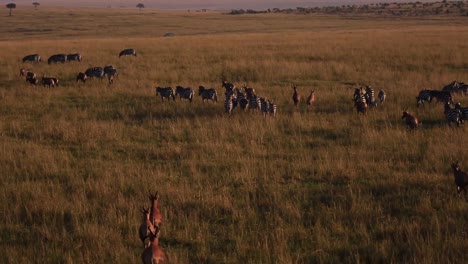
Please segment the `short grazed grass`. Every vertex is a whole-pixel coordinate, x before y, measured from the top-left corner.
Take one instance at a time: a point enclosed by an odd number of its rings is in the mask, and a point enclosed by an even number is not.
[[[149,205],[148,191],[160,190],[160,210],[165,218],[159,243],[174,263],[458,263],[467,257],[467,203],[457,195],[449,163],[457,159],[468,170],[466,127],[449,127],[444,118],[442,105],[434,104],[416,108],[415,97],[422,88],[440,89],[453,80],[467,81],[467,36],[468,22],[465,18],[395,19],[284,15],[229,16],[216,13],[203,14],[149,10],[41,9],[37,11],[16,9],[8,24],[1,22],[0,89],[0,198],[0,263],[87,263],[106,262],[135,263],[140,261],[141,245],[137,232],[141,219],[141,207]],[[274,118],[236,110],[228,117],[223,111],[221,79],[254,87],[259,95],[273,99],[278,106],[278,116]],[[185,102],[163,102],[154,93],[154,86],[197,86],[217,87],[221,100],[217,103],[204,103],[197,95],[192,104]],[[371,84],[376,91],[383,88],[389,96],[385,105],[369,111],[366,116],[356,114],[351,101],[353,88],[361,84]],[[46,60],[51,54],[81,52],[83,62],[62,65],[22,64],[21,57],[37,52]],[[115,65],[120,75],[111,87],[105,80],[90,80],[84,84],[75,82],[76,74],[92,66],[104,66]],[[20,67],[28,67],[39,76],[55,76],[61,80],[61,86],[51,89],[30,86],[18,76]],[[304,98],[315,88],[317,104],[309,110],[303,102],[297,109],[292,105],[290,82],[295,83]],[[424,122],[417,131],[407,131],[400,113],[405,105]],[[130,47],[137,49],[138,57],[118,58],[118,51]],[[456,100],[467,106],[468,97],[456,96]],[[160,37],[166,32],[176,32],[173,38]]]

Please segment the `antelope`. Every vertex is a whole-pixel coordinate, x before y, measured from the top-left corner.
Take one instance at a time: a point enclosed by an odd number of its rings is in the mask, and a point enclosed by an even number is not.
[[[416,129],[420,123],[417,117],[416,117],[408,112],[407,111],[407,106],[403,111],[402,119],[405,119],[406,125],[411,129]]]
[[[292,98],[295,106],[297,107],[297,106],[300,101],[301,97],[299,93],[297,91],[297,86],[293,83],[292,82],[291,87],[294,91]]]
[[[141,255],[142,260],[143,264],[156,264],[163,263],[165,262],[167,258],[165,254],[161,249],[159,246],[159,240],[160,230],[159,226],[155,226],[155,228],[154,232],[148,229],[149,233],[149,238],[150,242],[149,246],[144,249]]]
[[[151,223],[155,226],[161,226],[162,222],[162,216],[158,207],[158,201],[159,195],[157,190],[156,192],[153,196],[150,192],[149,194],[149,198],[151,202],[151,208],[150,217]]]
[[[315,101],[315,92],[313,89],[310,93],[310,95],[308,97],[306,102],[309,107],[312,106],[312,105]]]
[[[457,163],[452,163],[451,166],[453,171],[455,183],[457,186],[457,193],[459,197],[462,190],[463,191],[464,191],[465,198],[467,192],[466,187],[468,184],[468,173],[461,170],[459,162],[455,162]]]
[[[149,208],[142,208],[143,218],[142,224],[140,225],[139,230],[139,235],[141,240],[143,244],[143,248],[145,248],[146,247],[145,240],[150,234],[155,232],[155,229],[150,219],[150,212]]]

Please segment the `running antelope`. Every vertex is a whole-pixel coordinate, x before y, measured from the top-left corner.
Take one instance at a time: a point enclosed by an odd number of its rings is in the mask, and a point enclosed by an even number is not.
[[[163,221],[162,216],[158,207],[158,204],[159,194],[157,190],[156,192],[153,196],[150,192],[149,197],[149,198],[151,202],[151,206],[150,217],[151,223],[155,226],[161,226],[162,222]]]
[[[295,106],[297,107],[297,106],[301,99],[301,95],[297,92],[297,86],[293,83],[292,82],[291,87],[294,91],[292,98]]]
[[[142,260],[143,264],[157,264],[166,262],[167,258],[165,254],[159,246],[159,240],[160,230],[159,226],[155,226],[155,228],[154,232],[150,230],[149,231],[149,236],[150,242],[149,246],[144,249],[141,255]]]

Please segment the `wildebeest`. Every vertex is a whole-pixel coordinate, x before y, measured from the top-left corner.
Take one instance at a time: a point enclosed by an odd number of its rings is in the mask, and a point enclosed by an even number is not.
[[[62,62],[60,63],[65,63],[67,60],[67,55],[63,54],[57,54],[50,56],[48,60],[48,64]]]
[[[31,54],[26,56],[22,59],[23,63],[26,62],[40,62],[41,60],[41,56],[37,54]]]
[[[66,61],[77,61],[81,62],[82,58],[81,54],[77,53],[73,54],[68,54],[66,57]]]
[[[119,58],[123,56],[128,56],[130,55],[137,56],[136,51],[135,49],[126,49],[122,50],[119,54]]]

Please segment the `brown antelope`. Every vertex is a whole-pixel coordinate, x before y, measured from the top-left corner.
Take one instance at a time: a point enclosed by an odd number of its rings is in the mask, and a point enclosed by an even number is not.
[[[155,226],[156,226],[160,227],[162,223],[162,216],[158,207],[158,201],[159,195],[157,190],[156,192],[153,196],[150,192],[149,197],[149,198],[151,202],[151,208],[150,217],[151,223]]]
[[[312,105],[315,101],[315,92],[313,89],[310,93],[310,94],[307,99],[306,103],[309,107],[312,106]]]
[[[139,230],[139,235],[141,240],[143,244],[143,248],[147,247],[146,246],[145,241],[148,236],[149,238],[149,236],[151,232],[154,233],[155,231],[155,229],[150,219],[150,212],[149,208],[142,208],[143,218],[142,224],[140,225]]]
[[[149,235],[150,242],[149,246],[144,249],[141,255],[142,260],[143,264],[154,264],[165,263],[167,259],[166,255],[165,254],[161,249],[159,246],[159,242],[160,228],[157,226],[155,226],[155,231],[153,232],[149,230],[150,234]]]
[[[417,117],[416,117],[408,112],[407,111],[407,106],[403,111],[402,119],[405,119],[406,125],[411,129],[416,129],[420,123]]]
[[[468,186],[468,173],[461,170],[459,162],[455,162],[457,163],[452,163],[451,166],[453,170],[454,177],[455,183],[457,186],[457,192],[459,196],[462,190],[463,192],[464,190],[465,200],[466,198],[466,192],[467,194],[466,186]]]
[[[301,97],[299,93],[297,91],[297,86],[293,83],[292,82],[291,87],[294,91],[292,98],[295,106],[297,107],[297,106],[300,101]]]

